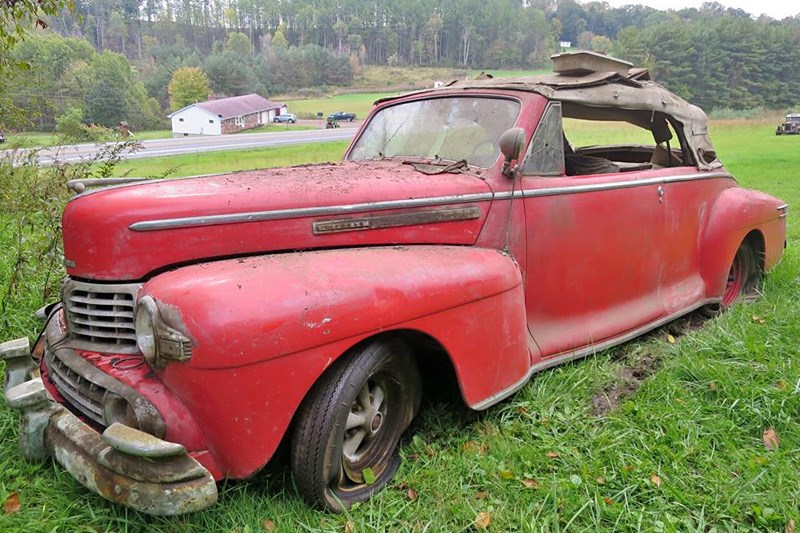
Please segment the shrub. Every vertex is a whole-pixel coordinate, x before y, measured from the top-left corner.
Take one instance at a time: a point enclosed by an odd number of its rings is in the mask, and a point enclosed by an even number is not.
[[[92,124],[88,125],[84,123],[83,111],[77,107],[71,107],[62,115],[56,119],[56,131],[60,138],[65,142],[98,142],[112,138],[112,131],[102,126]]]
[[[65,185],[69,180],[108,177],[123,153],[136,149],[137,144],[128,142],[105,148],[96,157],[73,164],[54,163],[46,166],[39,166],[37,152],[8,152],[0,158],[0,248],[3,252],[0,256],[0,339],[8,339],[33,334],[41,326],[30,311],[58,299],[60,278],[64,275],[61,233],[61,212],[71,193]]]

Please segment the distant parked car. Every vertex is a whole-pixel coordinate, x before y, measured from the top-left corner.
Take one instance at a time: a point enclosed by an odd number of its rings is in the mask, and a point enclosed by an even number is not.
[[[328,114],[328,119],[332,119],[335,121],[346,121],[351,122],[356,119],[356,114],[352,113],[349,113],[341,111],[338,111],[329,115]]]
[[[274,117],[273,122],[278,123],[296,123],[296,114],[287,113],[287,114],[278,115]]]
[[[781,125],[779,125],[776,131],[776,135],[787,135],[800,134],[800,113],[792,113],[786,115],[785,120]]]

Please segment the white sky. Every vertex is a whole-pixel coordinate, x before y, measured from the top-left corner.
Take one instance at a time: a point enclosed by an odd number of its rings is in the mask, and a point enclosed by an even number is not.
[[[800,14],[800,3],[794,0],[716,0],[719,4],[729,7],[741,9],[756,16],[765,14],[778,20]],[[645,5],[661,10],[678,9],[689,7],[699,8],[705,0],[606,0],[611,7],[618,7],[624,5],[636,4]]]

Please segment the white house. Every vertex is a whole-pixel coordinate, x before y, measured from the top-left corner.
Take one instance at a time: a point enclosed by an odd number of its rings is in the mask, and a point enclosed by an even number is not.
[[[206,135],[218,135],[238,132],[272,122],[275,116],[285,113],[288,107],[284,104],[271,102],[257,94],[250,94],[240,96],[210,100],[191,104],[167,116],[171,119],[173,136]]]

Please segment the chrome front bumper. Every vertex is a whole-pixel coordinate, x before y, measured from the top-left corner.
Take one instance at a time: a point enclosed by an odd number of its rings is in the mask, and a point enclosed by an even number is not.
[[[10,407],[21,412],[19,437],[22,455],[30,461],[43,460],[50,455],[87,488],[109,500],[152,515],[175,515],[196,511],[213,505],[217,500],[217,486],[210,472],[188,454],[182,445],[165,441],[142,431],[117,423],[112,424],[101,434],[55,401],[46,390],[32,357],[28,339],[19,339],[0,344],[0,359],[6,362],[4,388],[6,401]]]

